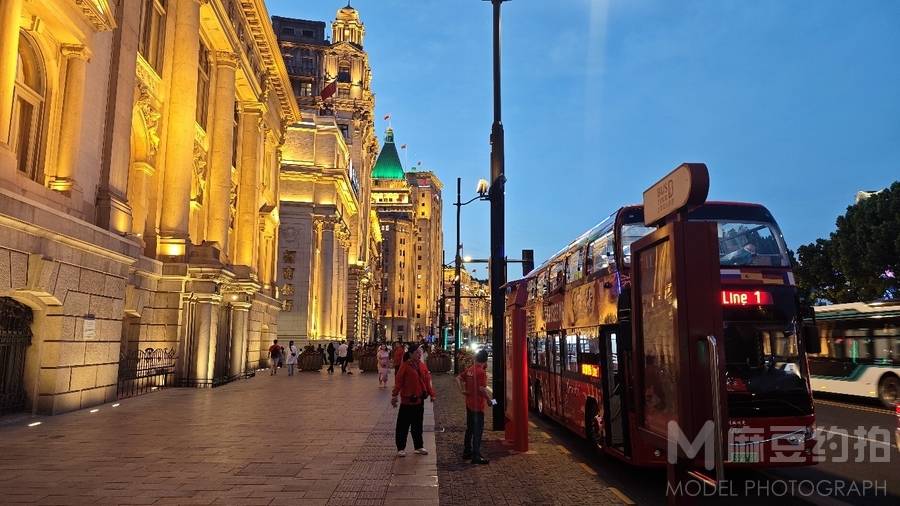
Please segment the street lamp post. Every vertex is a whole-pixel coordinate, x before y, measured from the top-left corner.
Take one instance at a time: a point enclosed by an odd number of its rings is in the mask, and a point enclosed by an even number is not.
[[[478,195],[465,202],[461,202],[461,178],[457,177],[457,200],[455,204],[456,208],[456,245],[454,261],[454,333],[454,374],[459,374],[458,360],[458,356],[460,344],[460,315],[461,283],[462,248],[460,236],[460,228],[461,208],[477,200],[489,200],[488,194],[488,182],[482,179],[478,181],[477,191]]]
[[[504,331],[504,311],[505,299],[502,287],[506,282],[505,237],[504,216],[505,212],[504,193],[505,178],[504,155],[504,132],[501,115],[500,21],[502,0],[491,0],[493,8],[493,87],[494,115],[490,139],[491,145],[491,235],[490,278],[493,361],[492,388],[498,402],[493,409],[493,430],[504,430],[505,419],[504,408],[505,369],[503,341]]]

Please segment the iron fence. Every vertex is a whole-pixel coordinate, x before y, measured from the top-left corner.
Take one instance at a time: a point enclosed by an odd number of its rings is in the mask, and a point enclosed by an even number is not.
[[[136,350],[121,354],[119,364],[119,375],[117,393],[119,399],[141,395],[159,389],[174,385],[175,379],[175,370],[176,354],[175,350],[148,348],[144,350]]]
[[[28,307],[8,297],[0,297],[0,414],[12,413],[22,410],[25,406],[26,398],[23,381],[26,350],[31,343],[32,334],[30,326],[33,320],[32,312]]]

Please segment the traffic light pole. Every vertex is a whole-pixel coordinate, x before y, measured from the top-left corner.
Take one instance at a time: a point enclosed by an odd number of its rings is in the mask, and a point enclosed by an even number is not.
[[[505,226],[505,209],[504,188],[506,179],[504,173],[504,133],[501,116],[501,74],[500,31],[501,5],[504,0],[491,0],[493,8],[493,87],[494,115],[490,138],[491,148],[491,182],[490,187],[491,229],[490,284],[491,301],[493,358],[492,365],[492,387],[497,403],[493,408],[493,431],[504,430],[505,420],[505,374],[504,325],[505,295],[503,287],[506,283]]]
[[[456,238],[455,261],[454,269],[455,273],[454,284],[454,324],[453,328],[454,332],[454,375],[459,374],[459,369],[458,364],[459,360],[460,338],[460,313],[461,277],[461,265],[462,261],[461,254],[460,223],[462,203],[461,200],[461,178],[457,177],[457,184],[456,221]]]

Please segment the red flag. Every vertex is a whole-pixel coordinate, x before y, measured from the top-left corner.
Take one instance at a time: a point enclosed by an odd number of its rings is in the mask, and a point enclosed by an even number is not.
[[[335,94],[337,89],[337,80],[335,79],[326,85],[322,90],[320,94],[321,98],[324,100],[329,98]]]

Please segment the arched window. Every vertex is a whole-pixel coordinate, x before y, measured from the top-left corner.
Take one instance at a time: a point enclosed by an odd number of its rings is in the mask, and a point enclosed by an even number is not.
[[[17,166],[20,171],[36,182],[43,183],[43,175],[40,166],[42,139],[42,128],[46,98],[46,80],[43,62],[39,51],[30,37],[22,33],[19,38],[18,61],[15,89],[14,110],[13,108],[11,144],[15,147],[18,162]]]

